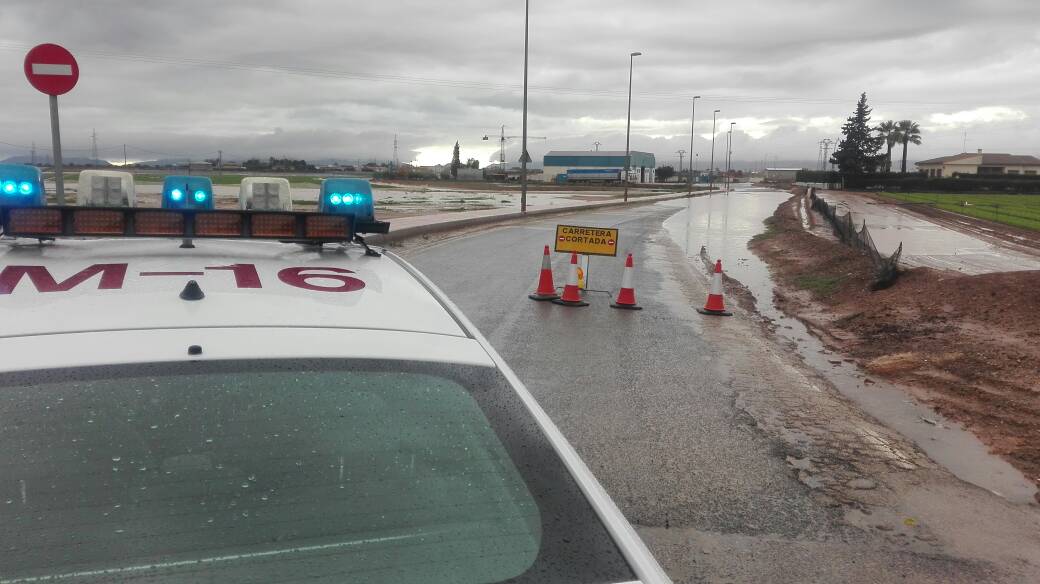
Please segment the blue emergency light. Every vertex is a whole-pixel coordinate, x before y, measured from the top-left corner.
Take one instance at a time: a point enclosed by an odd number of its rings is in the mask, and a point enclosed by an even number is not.
[[[374,221],[374,204],[371,186],[369,180],[352,178],[330,178],[322,181],[320,190],[319,205],[319,212],[330,214],[348,214],[354,216],[356,221]]]
[[[41,171],[36,167],[27,165],[9,164],[0,164],[0,206],[9,207],[32,207],[45,206],[45,194]]]
[[[171,175],[164,178],[162,200],[162,208],[173,209],[214,209],[212,182],[210,178],[199,176]]]

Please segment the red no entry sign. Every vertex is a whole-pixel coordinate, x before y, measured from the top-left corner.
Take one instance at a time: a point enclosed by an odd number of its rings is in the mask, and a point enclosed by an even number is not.
[[[75,86],[78,80],[79,74],[78,64],[72,54],[63,47],[53,44],[41,44],[30,50],[24,61],[24,72],[31,85],[42,93],[54,96],[65,94]]]

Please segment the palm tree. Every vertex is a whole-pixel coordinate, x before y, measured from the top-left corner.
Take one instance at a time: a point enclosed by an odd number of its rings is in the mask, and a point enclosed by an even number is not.
[[[891,151],[895,144],[900,140],[896,123],[893,121],[883,121],[876,129],[880,137],[885,141],[887,148],[885,157],[886,165],[885,171],[891,173]]]
[[[918,124],[910,120],[903,120],[897,123],[897,130],[899,135],[899,139],[903,147],[901,173],[906,174],[907,152],[908,144],[912,143],[919,146],[922,142],[920,129]]]

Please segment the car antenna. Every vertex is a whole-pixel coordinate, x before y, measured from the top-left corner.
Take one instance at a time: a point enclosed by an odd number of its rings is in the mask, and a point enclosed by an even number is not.
[[[365,248],[365,255],[371,257],[381,257],[382,254],[374,250],[370,247],[362,236],[355,234],[354,240]]]
[[[193,301],[204,299],[205,295],[196,280],[189,280],[179,296],[182,300]]]

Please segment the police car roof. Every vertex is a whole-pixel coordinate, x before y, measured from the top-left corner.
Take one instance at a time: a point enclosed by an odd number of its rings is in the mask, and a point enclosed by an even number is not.
[[[275,242],[195,239],[195,249],[181,249],[179,240],[63,240],[42,244],[22,239],[0,242],[0,340],[55,334],[134,330],[273,327],[334,330],[405,331],[445,337],[468,338],[467,331],[425,283],[405,264],[391,256],[367,257],[360,246],[314,248]],[[205,297],[199,301],[183,300],[180,295],[189,279],[197,281]]]

